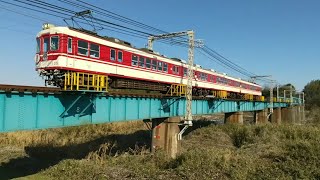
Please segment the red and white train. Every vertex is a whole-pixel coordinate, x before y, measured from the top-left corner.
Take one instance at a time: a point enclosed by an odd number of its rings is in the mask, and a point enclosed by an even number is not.
[[[46,77],[46,82],[50,85],[61,86],[64,80],[63,75],[66,71],[83,72],[94,74],[100,74],[108,76],[110,80],[110,87],[115,88],[128,88],[156,90],[165,91],[172,84],[187,84],[187,65],[185,61],[174,58],[169,58],[149,50],[145,49],[138,49],[131,46],[130,43],[113,38],[100,36],[92,32],[68,27],[56,27],[47,23],[37,36],[37,50],[35,59],[36,63],[36,69],[40,75]],[[193,67],[195,74],[193,82],[194,89],[194,93],[203,92],[207,93],[213,90],[226,91],[232,94],[249,94],[257,96],[261,96],[262,89],[259,85],[218,73],[212,70],[205,69],[198,65]],[[124,87],[129,84],[133,87]]]

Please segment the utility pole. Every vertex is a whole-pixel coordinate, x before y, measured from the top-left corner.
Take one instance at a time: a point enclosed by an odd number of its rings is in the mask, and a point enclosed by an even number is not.
[[[183,36],[188,36],[188,78],[187,82],[186,101],[186,111],[184,123],[186,126],[184,127],[192,126],[192,83],[194,73],[193,72],[194,52],[195,42],[198,48],[199,47],[203,46],[203,42],[200,40],[195,40],[194,37],[194,31],[190,30],[187,31],[178,32],[163,34],[157,35],[153,35],[148,37],[148,49],[152,50],[153,48],[153,42],[156,40],[165,39]],[[181,131],[182,134],[185,129],[185,128]]]
[[[194,53],[194,32],[192,31],[188,31],[189,40],[188,59],[188,77],[187,84],[186,103],[186,115],[184,123],[190,126],[192,125],[192,87],[193,71]]]
[[[290,85],[290,107],[292,104],[293,99],[292,92],[292,85]]]
[[[273,93],[274,85],[274,81],[272,80],[270,84],[270,104],[269,109],[270,107],[270,114],[273,114],[273,100],[274,94]]]
[[[279,103],[279,85],[278,83],[276,87],[277,89],[277,100]]]
[[[284,100],[286,103],[286,90],[284,90]]]
[[[299,93],[299,104],[303,103],[302,102],[301,97],[301,93]]]

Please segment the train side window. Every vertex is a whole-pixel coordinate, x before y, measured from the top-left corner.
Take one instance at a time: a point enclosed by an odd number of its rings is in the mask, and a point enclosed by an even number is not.
[[[145,58],[140,56],[139,61],[139,67],[144,68],[145,66]]]
[[[173,66],[173,74],[179,74],[179,67],[177,66]]]
[[[167,63],[164,63],[163,70],[164,72],[168,72],[168,67]]]
[[[72,38],[68,38],[68,45],[67,49],[68,53],[72,53]]]
[[[206,74],[205,73],[201,73],[201,80],[205,81],[206,79]]]
[[[187,76],[188,70],[187,68],[184,68],[184,76]]]
[[[222,83],[223,82],[221,78],[222,77],[217,77],[217,81],[218,83]]]
[[[95,44],[90,44],[90,57],[99,58],[100,54],[100,49],[99,45]]]
[[[138,57],[136,55],[132,55],[132,66],[137,66],[138,64]]]
[[[223,85],[224,83],[224,79],[222,78],[220,78],[220,81]]]
[[[115,61],[116,57],[116,51],[113,49],[111,49],[110,52],[110,60]]]
[[[157,70],[157,61],[156,60],[152,60],[152,70]]]
[[[118,51],[118,62],[122,63],[123,61],[123,55],[122,51]]]
[[[227,79],[223,78],[222,79],[224,84],[228,84]]]
[[[88,56],[88,42],[80,40],[78,40],[78,54],[84,55]]]
[[[158,71],[162,71],[163,65],[164,64],[160,61],[158,61]]]
[[[36,38],[37,44],[36,49],[36,53],[40,53],[40,38]]]
[[[51,51],[55,51],[59,50],[59,36],[52,36],[51,39],[50,45],[50,49]]]
[[[44,38],[43,48],[43,52],[48,52],[49,48],[49,40],[50,42],[49,37],[45,37],[47,38]]]
[[[148,58],[146,58],[146,68],[150,69],[151,67],[151,60]]]

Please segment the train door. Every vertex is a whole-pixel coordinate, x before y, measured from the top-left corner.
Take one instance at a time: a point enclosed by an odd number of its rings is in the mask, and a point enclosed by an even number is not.
[[[71,56],[69,55],[73,55],[75,50],[75,43],[74,43],[72,38],[70,37],[68,37],[67,47],[67,51],[68,57],[67,55],[66,65],[69,67],[74,67],[74,59],[69,57]]]

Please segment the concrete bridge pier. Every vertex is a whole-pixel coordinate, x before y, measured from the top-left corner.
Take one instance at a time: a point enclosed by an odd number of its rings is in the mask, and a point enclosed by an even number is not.
[[[271,122],[275,124],[281,124],[282,119],[281,118],[281,108],[274,108],[273,110],[273,114],[271,116]]]
[[[301,116],[302,118],[301,113],[301,106],[296,106],[295,109],[296,109],[295,112],[296,113],[295,116],[295,123],[300,123],[301,121]]]
[[[243,124],[243,112],[232,112],[228,113],[225,113],[225,117],[224,122],[227,123],[236,123]]]
[[[300,122],[305,121],[305,116],[304,105],[299,105],[297,106],[296,107],[296,122],[298,123],[302,123]]]
[[[256,124],[264,124],[268,122],[268,109],[263,109],[265,110],[258,111],[254,111],[254,120]]]
[[[296,115],[296,108],[292,106],[290,107],[282,108],[281,111],[281,118],[283,123],[295,123]]]
[[[301,110],[301,121],[305,121],[305,106],[303,105],[300,106]]]
[[[180,117],[172,117],[168,118],[162,118],[152,119],[152,137],[151,148],[151,152],[154,152],[159,149],[164,150],[169,157],[174,158],[179,154],[181,146],[181,141],[178,140],[178,135],[180,131],[179,125],[180,121]]]

